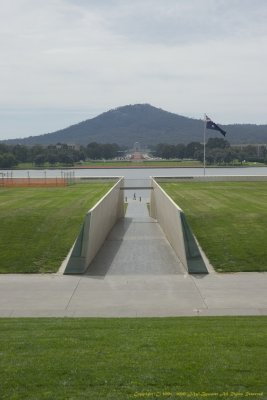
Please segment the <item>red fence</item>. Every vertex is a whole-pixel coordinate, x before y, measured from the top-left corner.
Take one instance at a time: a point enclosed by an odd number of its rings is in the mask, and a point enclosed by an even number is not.
[[[32,177],[24,178],[3,177],[2,178],[0,174],[0,187],[56,187],[56,186],[60,187],[67,186],[68,182],[69,181],[65,178],[30,178]]]

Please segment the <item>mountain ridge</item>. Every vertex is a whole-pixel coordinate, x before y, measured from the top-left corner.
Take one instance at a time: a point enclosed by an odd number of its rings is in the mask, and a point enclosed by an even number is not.
[[[132,146],[134,142],[139,142],[144,146],[148,146],[160,143],[176,144],[181,143],[187,144],[194,141],[203,142],[203,120],[191,118],[170,112],[153,106],[149,104],[135,104],[133,105],[126,105],[109,110],[97,116],[54,132],[23,138],[3,140],[1,142],[9,144],[20,144],[29,145],[40,144],[45,145],[61,143],[86,145],[91,142],[106,143],[115,143],[125,146]],[[219,126],[227,132],[226,139],[232,144],[267,143],[267,125],[245,124],[230,124]],[[207,130],[207,137],[217,135],[221,133]]]

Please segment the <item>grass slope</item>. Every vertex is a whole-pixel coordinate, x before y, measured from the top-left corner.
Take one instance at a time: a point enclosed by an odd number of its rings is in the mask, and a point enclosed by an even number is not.
[[[191,168],[203,167],[203,163],[199,161],[195,160],[143,160],[138,162],[132,161],[86,161],[82,163],[79,162],[74,164],[73,166],[69,166],[70,169],[83,168],[126,168],[130,167],[149,168],[166,168],[193,167]],[[47,163],[39,167],[32,163],[20,163],[13,169],[35,169],[39,170],[48,169],[59,169],[66,168],[66,165],[58,163],[54,165]],[[242,165],[239,161],[235,163],[225,164],[216,164],[208,165],[207,168],[214,167],[232,167],[258,167],[265,166],[267,165],[262,163],[256,162],[243,162]]]
[[[197,167],[202,166],[202,163],[198,161],[190,160],[185,160],[177,161],[167,160],[147,161],[143,160],[138,162],[132,161],[110,161],[102,162],[94,161],[96,162],[90,161],[85,162],[81,165],[84,167],[86,166],[95,167],[115,167],[113,168],[120,167],[156,167],[160,168],[165,167]]]
[[[55,399],[59,400],[78,399],[129,399],[144,398],[193,399],[207,397],[212,400],[229,399],[231,393],[236,394],[236,398],[243,399],[247,398],[246,393],[259,393],[248,398],[265,399],[267,395],[266,344],[267,317],[227,317],[195,318],[128,319],[0,319],[0,336],[1,350],[0,367],[1,371],[0,392],[1,399],[16,400],[21,399],[30,400]]]
[[[109,183],[90,183],[57,188],[0,188],[0,273],[26,272],[30,273],[41,272],[55,272],[58,268],[70,249],[78,233],[85,214],[107,191],[113,185]]]
[[[184,182],[182,183],[162,183],[161,185],[174,200],[185,212],[189,222],[201,246],[216,270],[225,272],[248,271],[267,271],[267,247],[265,241],[267,234],[267,182]]]
[[[81,167],[84,168],[88,167],[93,168],[91,167],[100,168],[111,167],[115,168],[126,167],[124,168],[131,167],[160,167],[158,168],[165,167],[200,167],[203,165],[201,162],[194,160],[160,160],[152,161],[142,160],[137,162],[133,161],[86,161],[82,163],[75,163],[71,168],[77,168]],[[48,168],[55,169],[60,169],[66,167],[65,165],[57,163],[57,164],[52,166],[48,163],[46,163],[40,167],[36,167],[34,163],[20,163],[13,169],[45,169],[43,168],[50,169]]]

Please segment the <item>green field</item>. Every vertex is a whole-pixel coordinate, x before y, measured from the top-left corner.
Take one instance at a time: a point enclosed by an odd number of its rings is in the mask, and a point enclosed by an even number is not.
[[[65,187],[51,188],[0,188],[0,273],[34,273],[53,272],[57,271],[70,249],[80,229],[85,214],[107,191],[113,183],[85,183]]]
[[[58,163],[54,165],[50,165],[49,162],[37,167],[34,163],[20,163],[13,169],[37,169],[41,170],[46,169],[64,169],[87,168],[85,167],[94,168],[126,168],[130,167],[149,168],[160,168],[199,167],[203,167],[203,163],[201,161],[193,160],[157,160],[151,161],[147,160],[143,160],[139,162],[129,161],[86,161],[82,163],[75,163],[71,166],[67,166],[63,164]],[[205,166],[208,168],[217,167],[240,167],[259,167],[267,165],[262,163],[256,162],[243,162],[242,164],[239,162],[228,164],[217,164]]]
[[[156,167],[160,168],[165,167],[197,167],[202,165],[202,163],[198,161],[194,160],[179,160],[181,161],[175,160],[176,161],[168,160],[147,161],[144,160],[139,162],[129,161],[105,161],[107,162],[101,161],[103,162],[97,161],[95,162],[91,161],[85,162],[82,164],[83,166],[96,167],[126,167],[124,168],[131,167]]]
[[[55,399],[59,400],[98,399],[185,399],[194,399],[208,398],[212,400],[233,398],[230,393],[236,394],[234,398],[259,400],[267,398],[267,358],[266,335],[267,317],[195,317],[191,318],[129,319],[0,319],[0,343],[1,347],[0,368],[1,372],[0,389],[0,400],[30,400]]]
[[[267,248],[266,244],[267,230],[267,182],[184,182],[182,183],[160,183],[163,188],[184,211],[195,235],[214,268],[220,272],[253,271],[267,271]]]
[[[139,162],[129,161],[86,161],[82,163],[76,163],[72,166],[68,166],[69,169],[82,167],[83,168],[89,167],[94,168],[102,168],[106,167],[110,168],[111,167],[115,168],[140,167],[175,167],[197,167],[202,166],[201,162],[194,160],[179,160],[171,161],[173,160],[168,160],[146,161],[144,160]],[[41,169],[45,168],[57,169],[66,168],[66,165],[60,164],[59,163],[52,166],[47,163],[37,168],[33,163],[19,163],[14,169]]]

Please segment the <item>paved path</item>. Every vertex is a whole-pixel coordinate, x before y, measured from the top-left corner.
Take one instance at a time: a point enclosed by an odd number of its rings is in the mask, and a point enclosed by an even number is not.
[[[171,275],[107,275],[101,279],[87,276],[80,277],[72,276],[42,275],[0,275],[0,317],[67,316],[71,317],[90,316],[98,317],[173,316],[208,315],[267,315],[267,273],[239,273],[223,275],[213,274],[201,277],[185,276],[179,274]]]
[[[109,235],[104,245],[89,268],[87,274],[91,276],[120,275],[156,275],[183,274],[186,272],[166,238],[159,224],[152,218],[149,215],[146,203],[141,202],[139,200],[131,201],[128,205],[125,218],[119,221],[115,226]]]
[[[111,232],[104,245],[86,274],[82,276],[64,276],[60,274],[42,275],[0,275],[0,317],[46,317],[50,316],[89,317],[128,317],[212,315],[267,315],[267,273],[249,273],[221,274],[213,273],[203,276],[191,276],[186,273],[164,236],[158,224],[152,219],[148,217],[146,205],[138,200],[130,202],[125,220],[118,223]]]

